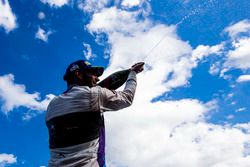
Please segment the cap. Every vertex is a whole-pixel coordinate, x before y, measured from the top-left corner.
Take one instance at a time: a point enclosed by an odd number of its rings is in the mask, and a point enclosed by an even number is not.
[[[66,71],[63,78],[65,81],[69,80],[70,77],[72,77],[75,71],[78,70],[82,71],[87,70],[93,70],[94,72],[98,77],[102,75],[104,71],[104,67],[96,66],[92,66],[88,61],[84,60],[80,60],[76,61],[70,64],[66,70]]]

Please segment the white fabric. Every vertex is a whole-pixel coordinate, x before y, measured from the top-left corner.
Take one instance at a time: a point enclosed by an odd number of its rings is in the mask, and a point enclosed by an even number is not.
[[[49,163],[49,167],[84,167],[99,167],[99,165],[97,161],[97,153],[99,144],[98,141],[100,139],[95,139],[95,140],[85,143],[73,146],[63,148],[51,149],[50,151],[51,157]]]

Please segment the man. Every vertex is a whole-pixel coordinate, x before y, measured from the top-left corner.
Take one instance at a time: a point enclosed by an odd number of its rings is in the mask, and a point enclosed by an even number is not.
[[[49,167],[105,167],[105,136],[103,112],[106,111],[118,110],[130,106],[133,100],[136,88],[136,74],[142,72],[144,63],[137,63],[130,68],[130,72],[123,91],[116,91],[103,88],[97,85],[98,77],[103,74],[104,68],[102,67],[95,67],[83,60],[78,60],[78,61],[71,63],[66,70],[64,77],[64,79],[67,83],[68,89],[62,94],[53,99],[48,106],[46,117],[46,123],[49,133],[49,138],[50,154]]]

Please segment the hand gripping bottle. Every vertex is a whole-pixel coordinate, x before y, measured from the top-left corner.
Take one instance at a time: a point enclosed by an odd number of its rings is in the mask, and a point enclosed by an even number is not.
[[[110,75],[106,78],[98,83],[99,86],[103,87],[108,89],[115,90],[124,84],[126,81],[130,72],[130,69],[126,69],[128,70],[124,70],[116,72]]]

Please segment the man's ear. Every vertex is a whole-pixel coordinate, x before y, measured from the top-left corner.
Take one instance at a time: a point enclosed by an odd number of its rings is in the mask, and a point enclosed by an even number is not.
[[[80,71],[76,71],[74,72],[76,77],[79,79],[83,79],[83,77],[82,73],[78,72]]]

